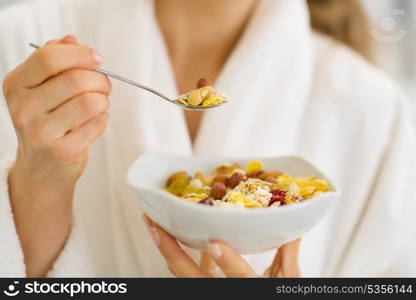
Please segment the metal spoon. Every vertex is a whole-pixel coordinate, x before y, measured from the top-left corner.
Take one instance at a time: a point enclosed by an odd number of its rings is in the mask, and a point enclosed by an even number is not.
[[[96,68],[95,71],[113,78],[129,84],[138,87],[154,94],[158,96],[166,101],[179,107],[186,110],[196,110],[196,111],[209,109],[213,108],[218,107],[228,102],[225,98],[223,102],[222,102],[216,105],[204,107],[200,106],[188,106],[184,104],[179,102],[179,100],[177,103],[178,98],[174,99],[172,99],[153,89],[149,87],[137,82],[121,76],[113,73],[109,71],[104,70],[100,68]],[[35,49],[39,49],[41,47],[33,43],[28,44]]]

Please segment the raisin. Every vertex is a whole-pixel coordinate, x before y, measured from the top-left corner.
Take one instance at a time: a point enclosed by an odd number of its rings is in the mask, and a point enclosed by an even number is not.
[[[209,198],[205,198],[201,200],[197,203],[204,205],[213,206],[213,201]]]

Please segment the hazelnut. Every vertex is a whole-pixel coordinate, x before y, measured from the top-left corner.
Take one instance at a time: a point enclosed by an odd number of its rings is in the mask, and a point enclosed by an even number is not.
[[[233,188],[237,186],[240,182],[246,179],[246,177],[243,173],[239,172],[234,172],[236,173],[232,174],[230,178],[226,181],[228,187]]]
[[[215,199],[221,199],[226,195],[227,191],[226,186],[222,183],[216,183],[212,186],[211,191],[211,197],[213,197]]]
[[[197,85],[196,83],[197,88],[199,88],[207,86],[213,86],[213,84],[209,79],[205,78],[202,78],[198,80]]]
[[[264,171],[262,170],[257,170],[259,171],[255,171],[249,174],[248,173],[248,177],[253,178],[260,178],[258,177],[264,173]]]
[[[278,171],[268,171],[264,172],[257,177],[262,180],[266,180],[268,177],[272,177],[276,179],[277,179],[278,176],[282,175],[282,173]]]
[[[225,184],[229,177],[229,175],[225,174],[219,174],[213,178],[212,183],[213,184],[217,183],[221,183]]]
[[[215,171],[218,174],[227,174],[232,173],[235,169],[239,169],[240,167],[241,166],[237,163],[232,163],[234,164],[229,164],[223,165],[217,168]]]
[[[261,180],[263,180],[270,183],[277,183],[277,179],[275,177],[271,176],[268,177],[264,179]]]

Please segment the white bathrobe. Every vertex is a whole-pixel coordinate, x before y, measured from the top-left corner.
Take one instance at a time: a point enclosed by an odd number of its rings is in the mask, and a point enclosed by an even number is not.
[[[342,196],[327,216],[303,237],[300,258],[303,276],[416,276],[415,244],[416,212],[415,184],[416,180],[416,143],[400,91],[377,69],[349,49],[324,36],[311,32],[306,3],[302,0],[262,0],[242,38],[225,65],[215,86],[229,95],[230,103],[219,109],[205,112],[195,144],[191,143],[182,111],[150,94],[113,80],[109,126],[104,136],[90,147],[88,167],[77,184],[74,211],[74,224],[67,243],[48,276],[171,276],[161,256],[149,238],[133,193],[126,181],[126,171],[135,158],[145,151],[150,150],[193,155],[215,156],[256,157],[294,154],[303,156],[332,177],[341,186]],[[33,51],[28,46],[29,42],[42,43],[69,33],[77,34],[82,43],[96,48],[105,55],[104,68],[152,86],[171,96],[178,94],[165,43],[155,19],[152,0],[38,0],[12,6],[0,12],[0,79]],[[17,143],[5,102],[0,100],[0,276],[26,276],[23,255],[16,232],[8,195],[7,174],[15,154]],[[245,257],[261,273],[269,263],[274,252]]]

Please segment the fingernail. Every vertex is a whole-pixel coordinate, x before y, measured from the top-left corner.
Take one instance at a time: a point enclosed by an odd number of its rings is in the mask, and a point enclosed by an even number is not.
[[[59,40],[62,41],[60,42],[65,41],[69,39],[73,36],[70,35],[66,35]]]
[[[104,58],[103,59],[102,53],[101,55],[98,51],[94,50],[94,59],[97,63],[101,64],[102,63]]]
[[[208,246],[208,252],[213,258],[218,259],[222,256],[222,251],[220,246],[216,243],[209,243]]]
[[[76,44],[78,43],[77,38],[73,35],[67,35],[62,38],[61,38],[59,42],[63,43]]]
[[[153,240],[157,247],[158,246],[160,245],[160,238],[157,228],[153,227],[150,227],[149,230],[151,236]]]

